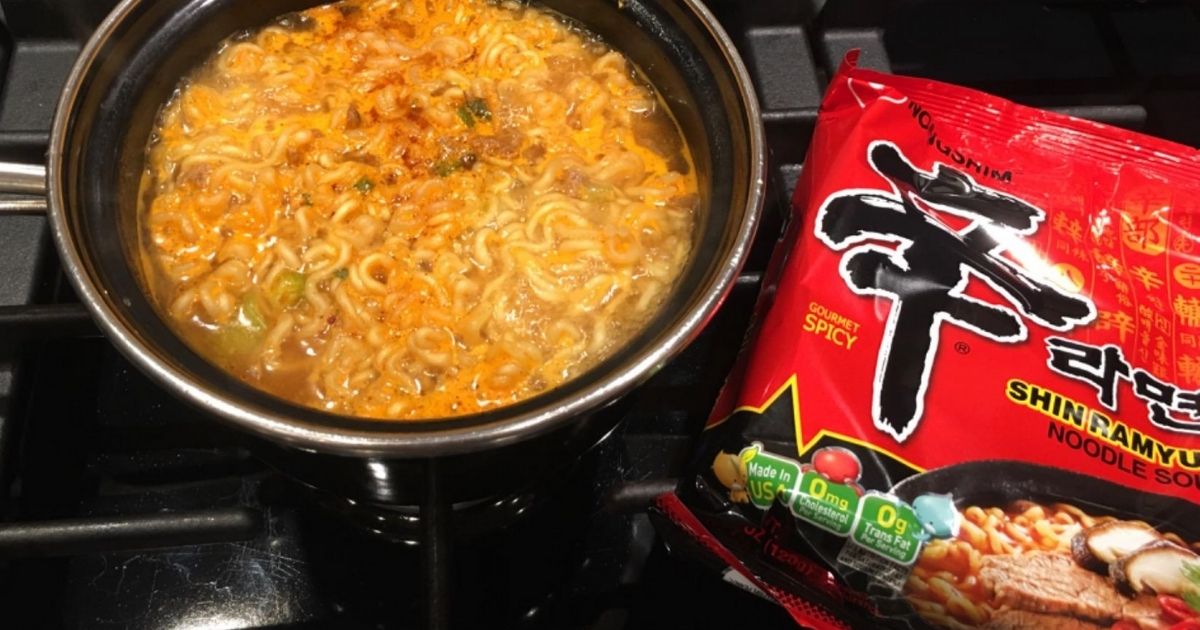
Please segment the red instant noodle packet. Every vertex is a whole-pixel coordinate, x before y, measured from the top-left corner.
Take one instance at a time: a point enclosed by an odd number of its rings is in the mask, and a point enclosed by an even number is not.
[[[793,219],[770,267],[758,309],[759,325],[714,408],[695,457],[677,492],[660,498],[654,517],[674,550],[710,561],[732,581],[779,601],[799,623],[816,628],[1169,628],[1200,616],[1200,312],[1200,152],[1159,139],[1027,107],[961,87],[858,69],[850,56],[829,85],[795,197]]]

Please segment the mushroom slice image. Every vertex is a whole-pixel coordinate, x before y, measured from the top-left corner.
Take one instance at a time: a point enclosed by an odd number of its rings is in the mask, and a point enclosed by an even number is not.
[[[1080,566],[1101,573],[1107,572],[1109,565],[1125,557],[1142,547],[1162,539],[1162,535],[1145,522],[1116,520],[1102,523],[1080,531],[1071,539],[1071,555]]]
[[[1110,575],[1119,588],[1132,593],[1148,593],[1179,595],[1189,588],[1189,581],[1186,575],[1187,565],[1200,562],[1200,557],[1191,551],[1166,540],[1157,540],[1139,549],[1110,565]]]

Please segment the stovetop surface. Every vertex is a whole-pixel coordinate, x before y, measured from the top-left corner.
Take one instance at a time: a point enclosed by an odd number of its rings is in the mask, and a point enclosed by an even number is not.
[[[761,98],[771,152],[771,191],[753,258],[730,299],[702,337],[621,406],[623,422],[552,495],[520,506],[524,516],[498,532],[465,518],[451,545],[453,627],[542,628],[709,628],[730,624],[787,627],[781,610],[666,552],[643,513],[654,494],[671,487],[737,350],[814,123],[823,83],[846,51],[861,48],[864,65],[969,85],[1015,99],[1200,146],[1200,9],[1190,2],[987,1],[777,0],[710,0],[710,5],[742,50]],[[402,515],[328,509],[329,501],[275,473],[253,457],[244,437],[184,406],[149,382],[94,333],[63,280],[43,218],[0,216],[0,606],[3,627],[164,629],[345,627],[406,628],[423,626],[421,559]],[[59,90],[82,41],[112,6],[112,0],[0,0],[5,27],[0,36],[0,160],[40,161]]]

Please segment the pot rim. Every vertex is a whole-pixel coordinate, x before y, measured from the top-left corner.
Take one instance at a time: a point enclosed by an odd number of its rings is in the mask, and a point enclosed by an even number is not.
[[[357,457],[391,456],[428,458],[463,454],[512,444],[553,430],[623,396],[672,358],[697,336],[730,291],[750,251],[765,195],[767,156],[759,103],[749,74],[730,38],[701,0],[677,0],[697,17],[715,44],[733,77],[746,118],[749,161],[744,217],[728,255],[705,291],[656,343],[645,346],[622,365],[627,369],[610,371],[551,406],[543,406],[487,424],[420,431],[364,430],[301,422],[284,413],[245,404],[212,385],[188,377],[156,356],[120,319],[108,301],[114,297],[92,277],[77,247],[69,211],[65,207],[64,167],[70,123],[83,92],[83,84],[107,41],[135,8],[147,0],[121,0],[87,41],[70,73],[59,100],[50,135],[46,171],[50,227],[67,276],[106,337],[145,374],[187,402],[254,434],[304,450]]]

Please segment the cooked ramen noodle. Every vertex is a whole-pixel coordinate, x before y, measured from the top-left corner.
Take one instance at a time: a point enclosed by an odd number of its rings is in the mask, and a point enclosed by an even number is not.
[[[624,56],[550,13],[518,4],[463,0],[349,1],[285,16],[263,29],[231,37],[204,65],[184,80],[162,111],[148,146],[139,213],[143,275],[158,306],[189,345],[242,379],[279,396],[330,412],[373,418],[416,419],[459,415],[506,405],[555,387],[601,361],[645,325],[664,301],[690,254],[698,197],[697,180],[679,130],[656,93]]]

